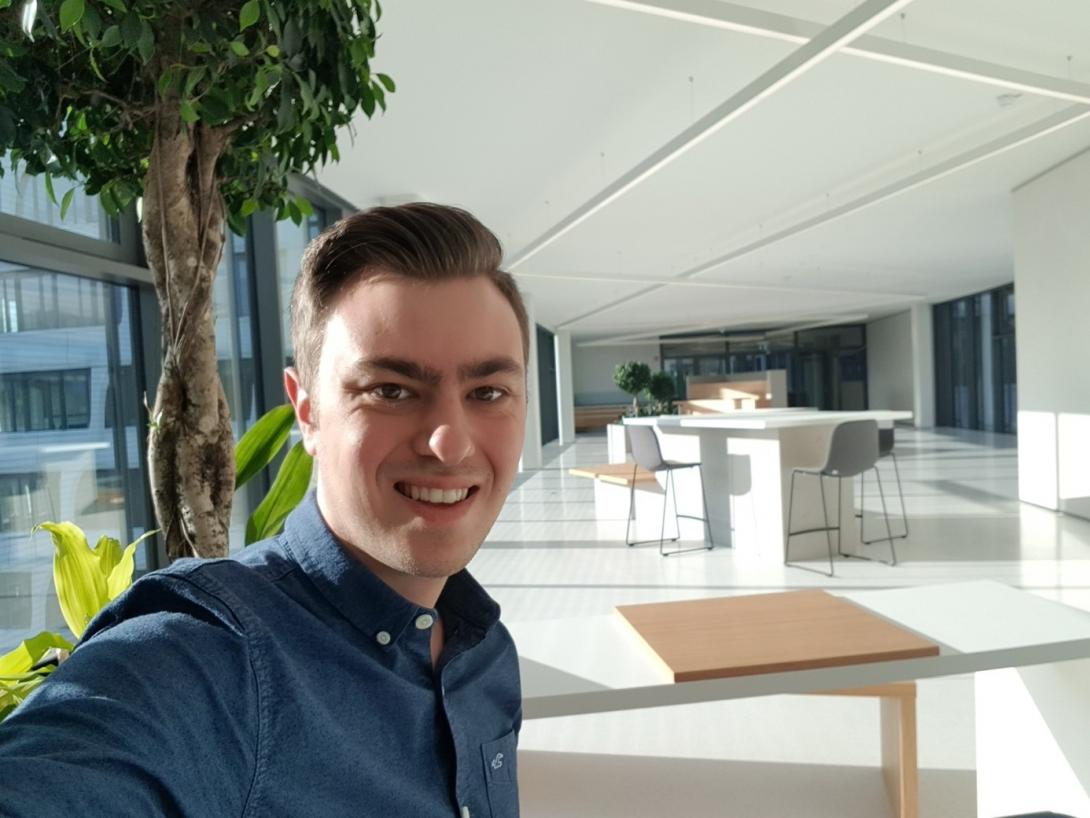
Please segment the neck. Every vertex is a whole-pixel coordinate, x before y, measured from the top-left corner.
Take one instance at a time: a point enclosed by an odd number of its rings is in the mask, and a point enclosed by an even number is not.
[[[349,546],[356,557],[362,563],[380,580],[405,599],[421,607],[434,609],[448,578],[444,577],[435,578],[414,576],[394,569],[376,560],[361,549]]]

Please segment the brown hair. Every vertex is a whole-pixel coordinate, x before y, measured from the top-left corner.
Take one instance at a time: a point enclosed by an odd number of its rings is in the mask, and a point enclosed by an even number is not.
[[[389,207],[377,207],[344,217],[312,241],[303,254],[300,273],[295,282],[291,306],[292,336],[296,366],[303,385],[309,389],[318,367],[329,312],[347,287],[378,274],[392,274],[427,283],[482,275],[492,281],[513,308],[522,336],[524,361],[528,366],[529,326],[526,308],[513,277],[500,269],[502,249],[497,237],[467,211],[454,207],[422,202]]]

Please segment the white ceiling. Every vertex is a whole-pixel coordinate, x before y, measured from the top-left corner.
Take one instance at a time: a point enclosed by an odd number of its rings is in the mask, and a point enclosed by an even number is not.
[[[387,113],[341,139],[342,162],[318,172],[320,182],[360,207],[418,197],[468,207],[498,234],[539,322],[583,339],[694,329],[765,327],[888,314],[920,301],[938,301],[1012,281],[1011,189],[1090,146],[1090,115],[1025,142],[1044,127],[1090,111],[1090,6],[1085,0],[917,0],[777,90],[533,254],[544,237],[645,160],[859,4],[854,0],[752,0],[744,4],[705,0],[396,0],[385,7],[375,65],[398,82]],[[946,73],[864,58],[849,49],[894,51],[946,68]],[[666,10],[694,13],[701,21],[647,13]],[[766,35],[772,30],[802,33],[801,42]]]

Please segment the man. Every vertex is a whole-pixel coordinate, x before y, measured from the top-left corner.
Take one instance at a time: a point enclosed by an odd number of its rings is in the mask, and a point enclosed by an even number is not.
[[[95,619],[73,656],[0,728],[0,814],[20,816],[342,816],[500,818],[518,815],[515,761],[521,710],[516,653],[493,602],[464,569],[498,515],[517,469],[526,415],[527,316],[513,279],[499,270],[501,251],[496,238],[465,211],[426,203],[370,210],[344,219],[310,244],[293,297],[293,342],[298,366],[284,374],[306,447],[317,464],[317,490],[289,517],[282,535],[246,550],[237,560],[183,561],[143,578]]]

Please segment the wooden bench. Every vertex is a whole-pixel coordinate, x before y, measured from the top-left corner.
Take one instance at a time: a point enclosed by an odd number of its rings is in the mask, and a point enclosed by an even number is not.
[[[577,432],[604,428],[610,424],[618,421],[628,407],[627,405],[591,405],[574,407],[574,418],[575,428]]]
[[[569,469],[569,473],[578,477],[584,477],[602,481],[606,483],[628,487],[632,485],[633,480],[634,464],[627,463],[573,467]],[[635,480],[636,484],[651,482],[657,482],[654,474],[641,468],[635,468]]]

